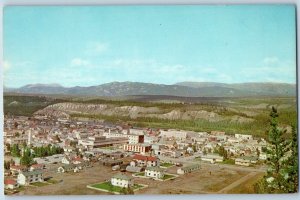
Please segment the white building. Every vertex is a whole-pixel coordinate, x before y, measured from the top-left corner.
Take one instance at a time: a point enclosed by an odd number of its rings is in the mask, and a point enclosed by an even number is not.
[[[40,170],[34,170],[36,171],[22,172],[20,173],[17,178],[17,183],[21,185],[28,185],[32,183],[38,182],[42,182],[44,181],[43,176],[43,172]]]
[[[118,174],[114,175],[111,179],[111,184],[114,186],[116,186],[124,188],[132,187],[134,185],[133,178],[122,174]]]
[[[15,189],[19,187],[19,184],[17,183],[18,182],[12,179],[6,179],[8,180],[4,180],[4,183],[5,189]]]
[[[253,140],[253,136],[251,135],[239,134],[235,134],[235,138],[245,140]]]
[[[145,176],[147,177],[151,177],[156,179],[160,179],[164,177],[164,170],[162,168],[158,167],[147,167],[145,170]]]
[[[187,137],[187,133],[186,131],[176,130],[169,130],[165,131],[164,130],[160,131],[160,136],[162,137],[171,138],[175,138],[181,140],[185,140]]]
[[[133,152],[144,154],[150,151],[151,149],[151,145],[149,144],[124,144],[123,148],[125,152],[126,151]]]
[[[143,143],[144,141],[144,135],[132,134],[125,134],[114,132],[110,132],[110,131],[108,132],[104,132],[103,135],[104,136],[107,138],[117,138],[124,137],[128,138],[128,143],[131,144]]]
[[[180,175],[192,172],[196,170],[200,169],[200,165],[198,164],[194,164],[192,165],[191,165],[179,168],[177,171],[177,174],[182,174]]]
[[[225,158],[217,154],[209,154],[201,156],[201,160],[204,161],[211,162],[209,163],[223,162],[224,159]]]
[[[136,154],[135,154],[133,158],[133,159],[136,163],[135,167],[136,166],[145,166],[149,167],[158,166],[160,165],[159,161],[160,160],[155,157],[151,156],[147,156]]]
[[[244,156],[246,157],[236,158],[235,160],[235,164],[237,165],[246,166],[250,166],[252,164],[256,164],[257,162],[257,158],[255,157],[248,157]]]

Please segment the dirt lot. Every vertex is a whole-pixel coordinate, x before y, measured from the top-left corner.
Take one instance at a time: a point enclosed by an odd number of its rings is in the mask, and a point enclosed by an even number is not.
[[[234,169],[225,169],[216,165],[202,165],[200,170],[187,174],[181,175],[177,178],[166,182],[149,179],[137,178],[134,179],[135,183],[139,183],[148,185],[147,188],[137,191],[136,194],[197,194],[216,193],[223,188],[240,179],[251,172],[241,171]],[[104,192],[94,190],[86,188],[86,185],[109,180],[112,174],[118,173],[119,172],[112,171],[111,168],[95,164],[95,166],[90,168],[85,169],[79,173],[62,173],[62,174],[51,172],[46,173],[45,176],[52,176],[54,180],[61,181],[61,182],[55,184],[38,187],[29,186],[23,191],[15,195],[86,195],[90,195],[109,194]],[[173,166],[166,171],[169,173],[176,173],[177,167]],[[131,175],[130,173],[126,173],[127,175]]]

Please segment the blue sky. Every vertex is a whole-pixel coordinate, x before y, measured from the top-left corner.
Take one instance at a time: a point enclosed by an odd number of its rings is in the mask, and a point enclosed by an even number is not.
[[[18,87],[32,83],[58,83],[64,86],[90,86],[115,81],[132,81],[169,84],[184,81],[205,81],[230,83],[253,82],[279,82],[296,83],[296,46],[295,23],[295,6],[283,5],[268,5],[252,6],[107,6],[65,7],[9,6],[4,8],[4,85],[10,87]]]

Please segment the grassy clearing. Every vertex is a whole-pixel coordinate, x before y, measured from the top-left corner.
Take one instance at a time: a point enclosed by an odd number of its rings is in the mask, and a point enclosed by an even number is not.
[[[162,167],[166,167],[167,168],[175,165],[171,163],[166,163],[168,162],[164,163],[161,163],[160,166]]]
[[[40,187],[45,186],[50,184],[46,182],[37,182],[29,184],[35,186]]]
[[[51,184],[56,184],[60,182],[58,180],[50,179],[46,181]]]
[[[234,165],[235,164],[235,160],[231,159],[227,159],[229,160],[225,160],[221,163],[223,164],[227,164]]]
[[[143,172],[138,172],[140,173],[135,173],[136,176],[145,176],[145,173]]]
[[[171,179],[176,177],[176,176],[169,174],[165,174],[163,178],[162,179],[162,180],[166,180]]]

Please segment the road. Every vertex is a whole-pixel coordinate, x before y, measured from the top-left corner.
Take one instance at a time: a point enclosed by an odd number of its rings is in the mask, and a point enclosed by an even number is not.
[[[253,177],[257,174],[259,173],[257,172],[252,172],[234,182],[227,186],[217,192],[218,193],[227,193],[232,189],[247,181],[248,180]]]

